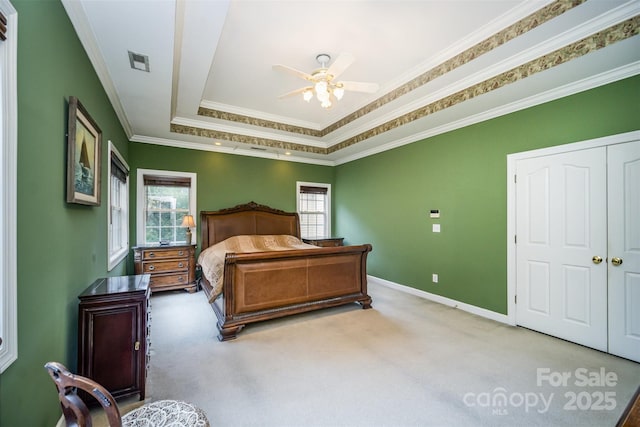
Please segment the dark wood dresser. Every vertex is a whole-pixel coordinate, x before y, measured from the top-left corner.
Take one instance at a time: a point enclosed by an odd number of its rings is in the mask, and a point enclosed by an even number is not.
[[[151,246],[138,246],[133,248],[134,256],[134,264],[135,274],[151,274],[150,285],[153,292],[177,289],[185,289],[193,293],[196,289],[195,266],[195,245],[155,245]]]
[[[329,238],[320,238],[310,239],[302,238],[303,242],[306,243],[321,247],[332,247],[343,246],[343,239],[345,238],[339,237],[333,237]]]
[[[142,275],[102,278],[97,280],[79,295],[78,338],[78,374],[90,378],[104,386],[116,398],[133,395],[139,393],[141,401],[145,398],[145,388],[149,355],[149,345],[150,311],[149,300],[151,292],[149,284],[150,275]]]

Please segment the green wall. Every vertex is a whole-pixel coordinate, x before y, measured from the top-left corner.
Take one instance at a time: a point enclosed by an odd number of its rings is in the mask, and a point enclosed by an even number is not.
[[[18,358],[0,377],[0,425],[8,427],[19,426],[53,426],[60,415],[55,389],[43,366],[50,359],[67,364],[72,369],[76,368],[77,295],[99,276],[126,274],[126,261],[107,273],[107,245],[106,172],[107,140],[112,140],[126,158],[128,150],[127,139],[94,71],[59,0],[11,0],[18,13],[18,89],[17,268],[18,332]],[[77,96],[103,131],[102,206],[94,207],[66,204],[66,136],[69,95]]]
[[[506,224],[507,201],[506,186],[507,154],[595,138],[639,129],[638,102],[640,98],[640,77],[636,76],[622,81],[421,141],[336,167],[335,200],[337,233],[353,243],[369,242],[374,246],[368,264],[368,272],[374,276],[505,314],[507,305]],[[441,217],[438,221],[429,218],[429,209],[441,209]],[[432,223],[441,223],[442,230],[440,234],[431,232]],[[432,283],[431,273],[439,273],[439,284]]]
[[[11,0],[19,14],[18,93],[18,305],[19,358],[0,377],[0,426],[53,426],[61,415],[53,387],[42,365],[52,359],[76,368],[77,295],[97,277],[131,273],[126,261],[107,273],[107,245],[106,170],[107,140],[112,140],[132,167],[131,233],[135,242],[135,173],[137,168],[186,171],[198,173],[198,210],[223,208],[251,200],[287,210],[295,210],[295,181],[327,182],[333,184],[334,230],[350,243],[372,242],[374,249],[369,258],[369,272],[378,277],[422,289],[502,313],[506,312],[506,153],[556,145],[638,129],[637,103],[640,93],[640,76],[630,79],[333,168],[328,167],[126,142],[126,137],[59,0]],[[96,208],[65,203],[67,103],[69,95],[77,96],[103,130],[102,206]],[[442,234],[430,233],[431,222],[426,212],[432,208],[442,209]],[[429,282],[432,272],[440,274],[441,284],[434,286]]]
[[[327,167],[141,144],[129,142],[59,0],[11,0],[18,13],[18,231],[17,265],[18,311],[18,358],[0,377],[0,426],[54,426],[61,414],[54,387],[42,365],[56,359],[75,371],[77,350],[77,295],[98,277],[132,273],[131,260],[122,262],[111,272],[107,272],[107,172],[108,140],[113,141],[132,169],[131,192],[132,196],[131,241],[135,241],[135,200],[136,168],[188,171],[198,173],[198,209],[217,209],[251,201],[295,211],[295,184],[297,180],[333,183],[333,168]],[[102,206],[90,207],[66,203],[66,135],[69,95],[77,96],[101,128],[103,135]]]

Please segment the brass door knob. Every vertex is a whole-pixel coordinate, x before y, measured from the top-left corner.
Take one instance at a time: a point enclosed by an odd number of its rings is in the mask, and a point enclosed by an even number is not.
[[[623,262],[622,258],[614,257],[611,261],[613,265],[618,266],[622,264]]]
[[[599,256],[593,256],[592,258],[592,262],[595,264],[599,264],[604,260]]]

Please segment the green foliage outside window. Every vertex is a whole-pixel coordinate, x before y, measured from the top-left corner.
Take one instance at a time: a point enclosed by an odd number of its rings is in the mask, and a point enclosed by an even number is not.
[[[145,187],[146,191],[146,206],[145,239],[145,243],[156,243],[160,241],[167,241],[173,243],[179,243],[186,242],[186,228],[181,226],[183,217],[189,213],[189,201],[190,187],[156,186],[149,185]]]

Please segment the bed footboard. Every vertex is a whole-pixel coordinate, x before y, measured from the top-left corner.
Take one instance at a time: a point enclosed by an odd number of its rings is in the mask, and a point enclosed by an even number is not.
[[[237,333],[247,324],[259,321],[356,302],[366,309],[371,307],[371,298],[367,293],[366,262],[367,254],[372,250],[371,245],[365,245],[272,252],[265,252],[241,254],[227,254],[225,261],[223,292],[212,304],[218,320],[219,340],[224,341],[236,338]],[[205,292],[210,296],[211,286],[203,279]]]

